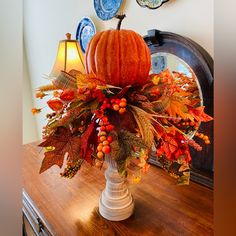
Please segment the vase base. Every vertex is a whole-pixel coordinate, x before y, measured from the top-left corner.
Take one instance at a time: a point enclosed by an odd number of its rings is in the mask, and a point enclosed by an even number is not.
[[[99,212],[101,215],[103,217],[108,220],[113,221],[119,221],[124,220],[128,218],[133,214],[134,210],[134,202],[133,198],[130,193],[129,196],[130,200],[131,200],[129,204],[125,206],[124,205],[119,207],[113,208],[106,206],[103,202],[103,197],[100,198],[99,205]]]

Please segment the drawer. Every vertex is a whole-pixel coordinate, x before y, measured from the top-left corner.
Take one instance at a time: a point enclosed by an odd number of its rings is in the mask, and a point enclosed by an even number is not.
[[[48,227],[48,224],[44,219],[39,211],[33,203],[33,202],[25,191],[23,189],[23,209],[22,207],[23,215],[23,220],[24,228],[26,232],[26,236],[30,236],[34,234],[34,235],[39,236],[53,236],[53,235]],[[29,225],[32,228],[30,229],[29,230]]]

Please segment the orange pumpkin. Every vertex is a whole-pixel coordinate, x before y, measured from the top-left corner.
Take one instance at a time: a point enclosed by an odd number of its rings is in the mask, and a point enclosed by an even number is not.
[[[98,78],[108,84],[116,86],[124,87],[128,85],[133,85],[142,86],[147,82],[150,69],[151,65],[151,58],[149,49],[141,36],[135,32],[131,30],[126,30],[120,29],[121,22],[125,16],[123,14],[122,16],[118,16],[120,20],[116,30],[109,30],[97,33],[91,40],[89,44],[86,52],[85,59],[86,69],[87,73],[94,73]]]

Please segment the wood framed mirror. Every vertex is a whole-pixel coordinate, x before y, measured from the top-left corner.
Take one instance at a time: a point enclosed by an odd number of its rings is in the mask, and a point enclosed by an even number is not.
[[[202,47],[192,40],[177,34],[169,32],[165,32],[154,29],[148,31],[148,34],[143,37],[150,50],[152,59],[152,73],[159,73],[167,68],[171,71],[181,72],[187,75],[194,75],[199,92],[199,96],[201,100],[201,105],[205,106],[206,113],[213,117],[213,59]],[[199,144],[203,146],[203,150],[201,152],[197,152],[192,148],[190,148],[192,158],[191,167],[191,180],[199,183],[211,188],[213,188],[213,175],[214,171],[213,162],[213,121],[207,123],[201,124],[198,131],[203,132],[209,137],[212,142],[211,145],[206,146],[199,140]],[[149,160],[150,163],[161,167],[161,165],[153,154]]]

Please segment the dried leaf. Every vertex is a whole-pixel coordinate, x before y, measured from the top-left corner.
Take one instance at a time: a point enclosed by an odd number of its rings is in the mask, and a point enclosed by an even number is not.
[[[123,130],[122,130],[117,134],[113,132],[113,135],[115,135],[114,140],[111,144],[111,157],[116,160],[118,171],[122,177],[127,175],[127,171],[126,169],[128,162],[129,159],[133,150],[133,147],[147,148],[147,147],[143,140],[135,135],[136,134]]]
[[[184,119],[188,119],[193,120],[193,118],[191,114],[189,114],[188,107],[186,106],[190,104],[190,101],[188,99],[179,97],[173,95],[169,98],[169,102],[168,105],[165,110],[169,115],[171,117],[178,117],[178,116]]]
[[[125,87],[117,94],[116,98],[117,97],[118,98],[122,98],[127,92],[131,87],[131,85],[129,85]]]
[[[40,173],[44,172],[46,170],[54,165],[58,165],[61,168],[63,164],[66,152],[67,154],[68,152],[68,159],[72,162],[76,162],[79,158],[79,153],[81,142],[81,141],[80,137],[72,135],[72,134],[69,129],[68,129],[64,127],[59,127],[56,132],[49,136],[45,141],[38,145],[41,147],[46,147],[51,146],[55,148],[53,151],[46,152],[41,166]]]
[[[164,112],[169,105],[170,101],[170,98],[168,97],[161,97],[159,100],[152,102],[153,108],[154,111],[158,113],[160,113]]]
[[[133,114],[137,124],[140,130],[141,135],[144,141],[148,148],[152,148],[151,147],[153,144],[154,140],[154,136],[155,130],[152,124],[152,119],[153,119],[151,115],[142,109],[136,106],[130,106],[131,110]]]
[[[55,86],[56,85],[50,84],[48,85],[41,86],[36,90],[43,92],[49,91],[56,90],[59,88]]]
[[[76,78],[70,74],[64,71],[60,71],[62,72],[52,81],[54,85],[58,88],[63,90],[68,89],[77,89]]]
[[[100,87],[106,86],[106,83],[103,81],[98,79],[95,75],[91,74],[84,74],[80,72],[78,72],[75,77],[76,77],[77,85],[78,88],[84,88],[88,87],[88,83],[91,83],[95,85],[96,86],[102,86]]]
[[[59,119],[56,125],[59,126],[66,126],[70,123],[75,119],[79,117],[84,113],[81,112],[81,108],[80,107],[76,107],[71,109],[60,119]]]

